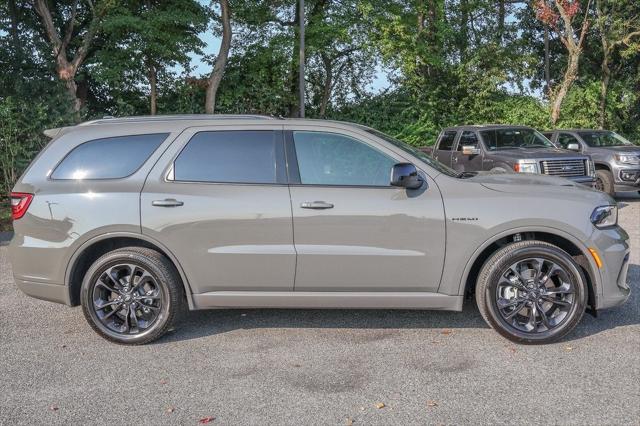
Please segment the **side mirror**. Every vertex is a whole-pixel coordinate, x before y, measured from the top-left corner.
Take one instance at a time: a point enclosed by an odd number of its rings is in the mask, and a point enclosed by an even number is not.
[[[416,167],[410,163],[398,163],[392,167],[390,184],[393,186],[403,187],[409,189],[417,189],[421,187],[423,183],[422,178],[418,174]]]
[[[578,143],[569,143],[566,149],[573,151],[580,152],[580,147]]]
[[[465,155],[479,155],[480,153],[480,149],[474,146],[463,146],[462,149],[462,154]]]

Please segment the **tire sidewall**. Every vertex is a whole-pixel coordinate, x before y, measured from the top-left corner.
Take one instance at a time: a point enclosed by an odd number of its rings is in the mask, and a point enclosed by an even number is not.
[[[153,340],[158,334],[162,334],[171,312],[171,299],[167,279],[154,262],[137,253],[121,253],[109,253],[96,261],[85,274],[81,290],[81,302],[85,316],[94,330],[104,337],[116,342],[133,344],[143,341]],[[162,306],[160,312],[151,327],[140,334],[126,335],[115,332],[104,325],[97,316],[93,307],[93,291],[98,278],[109,268],[122,263],[132,264],[142,267],[156,280],[162,291]]]
[[[601,191],[613,196],[614,190],[613,175],[607,170],[596,170],[596,179],[601,180],[603,188]]]
[[[570,256],[559,249],[543,246],[530,246],[517,249],[505,256],[495,264],[488,276],[488,281],[484,291],[484,298],[489,319],[493,327],[501,334],[510,339],[524,343],[544,343],[558,339],[570,332],[581,319],[586,307],[588,293],[585,278],[580,268]],[[560,325],[550,330],[538,333],[527,333],[516,329],[506,322],[499,313],[496,302],[496,289],[501,275],[510,265],[532,257],[545,258],[555,262],[564,268],[566,272],[570,274],[575,286],[575,301],[567,316]]]

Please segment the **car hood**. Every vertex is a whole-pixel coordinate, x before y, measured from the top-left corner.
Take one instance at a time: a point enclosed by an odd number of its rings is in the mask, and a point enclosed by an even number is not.
[[[489,153],[502,157],[511,158],[515,160],[522,159],[536,159],[559,158],[557,159],[566,158],[588,158],[581,154],[561,149],[553,148],[514,148],[512,149],[507,149],[492,151]]]
[[[591,152],[611,152],[628,153],[632,153],[640,155],[640,146],[617,146],[615,147],[590,147],[589,150]]]
[[[499,173],[481,172],[467,180],[480,184],[490,190],[507,193],[529,194],[543,197],[547,195],[559,197],[570,197],[574,196],[579,198],[590,199],[595,203],[602,205],[605,204],[615,204],[615,201],[606,194],[592,189],[582,184],[576,183],[564,178],[535,174],[503,173]]]

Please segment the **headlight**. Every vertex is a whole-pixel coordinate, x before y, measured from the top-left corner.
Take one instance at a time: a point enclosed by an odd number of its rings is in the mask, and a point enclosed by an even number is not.
[[[539,173],[539,170],[537,161],[533,160],[519,160],[514,166],[514,171],[522,173]]]
[[[591,215],[591,222],[598,228],[603,228],[613,226],[617,224],[618,214],[618,209],[616,205],[608,205],[606,206],[600,206],[594,209],[593,213]]]
[[[591,177],[595,177],[596,175],[595,168],[593,160],[589,159],[588,161],[587,159],[587,175]]]
[[[632,155],[628,154],[616,154],[615,157],[617,162],[625,164],[631,164],[636,165],[640,164],[640,156],[635,154]]]

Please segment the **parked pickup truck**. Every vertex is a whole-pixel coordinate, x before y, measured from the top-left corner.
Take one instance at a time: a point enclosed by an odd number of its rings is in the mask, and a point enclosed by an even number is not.
[[[533,128],[522,126],[492,125],[475,125],[445,128],[440,134],[433,149],[423,148],[424,152],[431,154],[434,158],[459,172],[474,172],[478,171],[536,173],[564,177],[581,184],[593,187],[595,180],[595,168],[589,156],[557,148],[545,137]]]
[[[557,145],[570,150],[590,155],[595,164],[596,174],[595,187],[611,195],[615,192],[632,191],[640,191],[640,146],[636,145],[614,132],[606,130],[572,129],[560,129],[543,133]]]

